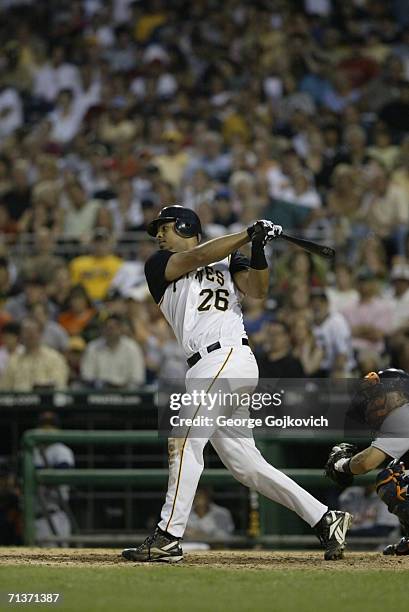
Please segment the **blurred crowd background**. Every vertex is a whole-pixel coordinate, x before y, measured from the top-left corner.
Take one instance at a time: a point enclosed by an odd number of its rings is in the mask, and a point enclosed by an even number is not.
[[[93,388],[132,389],[168,377],[184,377],[187,366],[170,330],[147,291],[142,265],[156,247],[144,229],[166,203],[181,203],[198,211],[208,238],[239,230],[258,218],[270,218],[294,233],[335,246],[338,256],[332,265],[280,243],[268,252],[272,271],[270,293],[265,303],[244,299],[246,327],[263,376],[352,376],[388,365],[409,369],[409,2],[405,0],[224,0],[167,1],[91,0],[0,0],[0,389],[22,391],[38,388]]]

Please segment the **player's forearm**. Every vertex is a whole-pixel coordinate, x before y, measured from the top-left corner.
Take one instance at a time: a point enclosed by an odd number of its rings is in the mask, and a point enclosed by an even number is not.
[[[268,293],[269,283],[269,272],[268,268],[262,269],[258,269],[250,268],[248,276],[247,290],[246,294],[254,298],[260,299],[266,297]]]
[[[348,466],[349,470],[353,475],[364,474],[378,467],[383,461],[385,457],[385,454],[371,446],[353,456],[349,461]],[[344,467],[344,471],[348,471]]]
[[[193,248],[190,252],[197,259],[197,267],[209,265],[210,264],[223,259],[250,241],[250,238],[246,229],[243,231],[210,240]]]

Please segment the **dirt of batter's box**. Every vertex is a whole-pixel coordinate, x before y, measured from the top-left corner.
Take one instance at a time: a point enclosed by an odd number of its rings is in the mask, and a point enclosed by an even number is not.
[[[173,566],[182,569],[186,567],[217,567],[229,569],[276,570],[290,569],[343,570],[349,569],[358,570],[409,570],[409,557],[384,557],[381,553],[367,552],[345,552],[345,558],[334,562],[324,561],[322,552],[314,551],[270,551],[248,550],[246,551],[218,551],[192,552],[186,553],[183,561]],[[0,565],[27,565],[64,566],[87,566],[94,567],[113,566],[117,567],[132,566],[138,567],[143,565],[153,567],[160,565],[156,563],[140,564],[126,561],[120,555],[120,550],[112,549],[94,549],[76,548],[69,549],[47,548],[22,548],[0,548]]]

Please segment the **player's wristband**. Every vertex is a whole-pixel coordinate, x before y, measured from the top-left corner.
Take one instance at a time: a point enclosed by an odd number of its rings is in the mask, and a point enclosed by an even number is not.
[[[247,229],[247,233],[251,241],[252,240],[253,240],[254,235],[256,231],[256,224],[253,225],[248,227]]]
[[[350,464],[351,458],[342,458],[335,462],[334,467],[336,471],[348,474],[352,474],[352,472],[350,468]]]
[[[251,256],[250,267],[257,270],[262,270],[267,268],[268,264],[265,256],[263,244],[259,243],[252,243]]]

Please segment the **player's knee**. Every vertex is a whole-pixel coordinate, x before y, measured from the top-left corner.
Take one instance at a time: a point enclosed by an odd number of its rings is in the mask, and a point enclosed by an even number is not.
[[[236,472],[236,478],[244,485],[248,487],[253,489],[257,489],[258,487],[259,474],[258,474],[257,470],[251,468],[245,469],[241,468],[240,470]]]
[[[409,497],[407,491],[409,480],[404,471],[398,472],[394,472],[391,468],[387,468],[378,473],[376,481],[376,486],[377,494],[388,507],[390,512],[398,516],[401,521],[405,523],[409,521]]]
[[[187,440],[183,453],[189,453],[194,456],[197,463],[202,464],[204,461],[203,457],[203,453],[206,442],[201,439],[196,438],[192,438]]]

